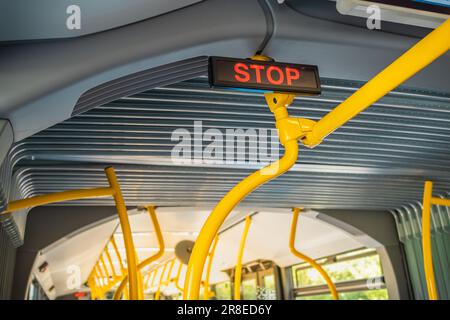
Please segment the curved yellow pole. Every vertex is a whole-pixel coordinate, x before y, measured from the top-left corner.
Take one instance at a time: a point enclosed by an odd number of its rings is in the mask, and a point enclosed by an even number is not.
[[[153,288],[155,286],[155,282],[157,277],[158,272],[158,268],[154,269],[155,273],[153,278],[152,279],[150,287]]]
[[[422,237],[423,255],[425,276],[428,293],[429,300],[438,300],[438,294],[435,279],[432,256],[431,231],[431,214],[430,210],[432,201],[432,191],[433,185],[431,181],[426,181],[424,188],[423,200],[422,217]]]
[[[96,265],[97,270],[97,274],[101,275],[100,276],[101,288],[106,287],[107,285],[107,283],[105,283],[106,279],[106,275],[105,275],[103,270],[101,269],[99,264]]]
[[[108,247],[109,243],[108,243],[104,252],[105,253],[110,267],[112,271],[113,280],[117,279],[117,274],[115,268],[113,264],[112,259],[108,250]]]
[[[41,195],[15,201],[9,202],[6,210],[0,213],[0,215],[16,211],[38,206],[59,202],[75,200],[87,198],[91,198],[112,196],[114,192],[113,188],[107,187],[100,187],[102,188],[86,189],[64,191],[50,194]]]
[[[154,300],[159,300],[160,298],[161,287],[163,283],[164,276],[169,262],[170,261],[166,261],[164,264],[160,277],[156,293],[155,294]]]
[[[156,269],[152,270],[151,270],[148,278],[146,288],[151,288],[152,285],[154,281],[154,277],[156,277]]]
[[[246,178],[229,191],[214,209],[203,226],[194,246],[188,266],[185,283],[184,294],[184,299],[198,299],[202,275],[205,262],[212,242],[220,227],[233,208],[246,196],[258,187],[268,181],[282,174],[288,170],[295,164],[298,154],[298,144],[296,140],[292,140],[285,143],[285,155],[279,160],[262,169],[257,171]]]
[[[119,262],[121,274],[122,276],[126,272],[120,253],[118,249],[117,244],[115,240],[114,235],[111,238],[111,242],[113,246],[116,256]]]
[[[154,261],[160,258],[164,254],[165,246],[163,237],[159,223],[156,214],[155,210],[153,206],[147,206],[146,208],[149,214],[156,234],[159,247],[158,252],[138,264],[137,269],[140,270]],[[113,300],[119,300],[122,292],[126,285],[128,281],[128,276],[124,274],[124,278],[117,289],[114,295]]]
[[[170,261],[170,265],[166,279],[163,283],[164,285],[168,285],[171,281],[171,276],[175,262],[175,258],[174,258]]]
[[[111,167],[107,167],[105,171],[109,183],[115,194],[113,195],[115,202],[123,235],[127,262],[127,272],[129,279],[129,295],[131,300],[139,300],[139,291],[137,263],[137,259],[130,225],[128,217],[128,214],[114,169]]]
[[[296,231],[298,222],[298,218],[300,210],[299,208],[294,208],[293,213],[293,217],[291,227],[289,246],[291,253],[297,257],[309,263],[313,268],[319,272],[326,282],[328,286],[332,296],[333,300],[340,300],[335,286],[331,279],[325,270],[313,259],[303,254],[296,250],[295,245]]]
[[[290,118],[286,108],[294,99],[296,95],[286,94],[272,94],[268,93],[264,95],[269,108],[274,115],[281,142],[285,149],[285,153],[281,159],[253,173],[240,182],[225,195],[212,211],[202,228],[200,233],[196,240],[188,265],[185,282],[183,299],[188,299],[195,300],[199,298],[199,294],[204,266],[209,250],[214,239],[224,221],[237,204],[250,193],[266,182],[277,177],[290,169],[296,162],[298,155],[298,144],[297,140],[305,136],[306,132],[312,128],[313,120]]]
[[[245,220],[245,224],[244,229],[241,240],[238,255],[238,257],[235,269],[234,293],[234,300],[240,300],[241,296],[241,290],[242,268],[242,260],[245,244],[250,226],[251,224],[251,217],[247,216]]]
[[[181,261],[179,261],[179,266],[177,272],[177,274],[174,280],[175,285],[178,290],[182,292],[183,292],[183,287],[179,284],[180,278],[182,267],[183,265]]]
[[[209,290],[210,274],[213,260],[218,240],[218,236],[217,234],[212,245],[211,252],[210,250],[209,257],[206,272],[204,284],[204,300],[208,300],[211,296],[211,291]]]
[[[104,260],[103,253],[102,253],[100,257],[99,264],[100,267],[103,271],[105,275],[106,279],[106,284],[108,285],[110,282],[110,276],[108,268],[107,268]]]

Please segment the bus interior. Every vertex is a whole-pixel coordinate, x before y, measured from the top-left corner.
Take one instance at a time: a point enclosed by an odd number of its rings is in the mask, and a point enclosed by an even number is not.
[[[274,0],[158,0],[0,1],[0,300],[450,300],[450,1]]]

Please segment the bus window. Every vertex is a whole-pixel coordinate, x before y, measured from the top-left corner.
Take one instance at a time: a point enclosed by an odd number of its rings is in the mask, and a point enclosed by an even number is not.
[[[384,300],[388,299],[388,295],[383,276],[380,259],[375,249],[360,249],[317,260],[328,273],[336,285],[338,290],[340,299],[347,300]],[[307,264],[303,263],[292,267],[292,273],[294,281],[294,297],[298,300],[330,300],[331,296],[323,279],[318,272]]]

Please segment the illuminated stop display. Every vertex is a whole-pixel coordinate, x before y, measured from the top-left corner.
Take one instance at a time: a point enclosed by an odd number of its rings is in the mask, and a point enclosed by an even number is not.
[[[268,61],[257,61],[246,59],[242,59],[215,57],[210,57],[209,66],[209,82],[212,87],[225,87],[254,89],[266,91],[289,92],[301,94],[320,94],[320,83],[317,66],[274,62]]]

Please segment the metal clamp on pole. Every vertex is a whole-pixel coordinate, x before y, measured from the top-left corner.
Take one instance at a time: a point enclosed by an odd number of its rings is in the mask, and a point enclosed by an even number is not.
[[[327,273],[315,260],[304,254],[300,252],[295,248],[296,230],[297,230],[298,218],[300,212],[300,208],[293,208],[293,217],[291,227],[289,245],[290,250],[292,254],[310,264],[315,270],[319,272],[324,279],[329,288],[333,299],[335,300],[339,300],[339,298],[336,287],[331,279]]]

